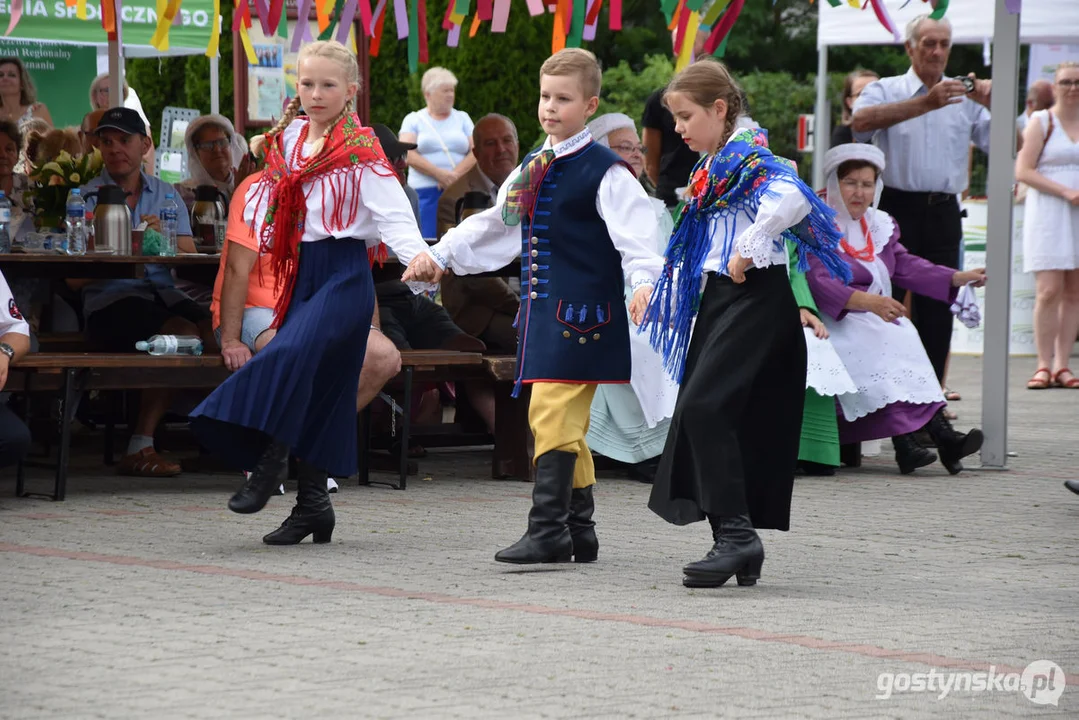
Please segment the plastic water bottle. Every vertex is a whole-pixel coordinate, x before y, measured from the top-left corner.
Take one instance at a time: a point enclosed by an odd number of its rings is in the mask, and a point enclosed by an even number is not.
[[[152,355],[184,355],[201,356],[203,349],[202,340],[198,337],[193,336],[161,335],[155,335],[146,341],[137,341],[136,350],[146,352]]]
[[[84,255],[86,251],[86,228],[85,223],[86,205],[79,188],[73,188],[68,195],[66,203],[66,253],[70,255]]]
[[[11,203],[8,199],[3,191],[0,191],[0,253],[10,253],[12,249],[11,238],[9,228],[11,220]]]
[[[175,201],[173,193],[166,193],[164,203],[159,214],[161,220],[162,232],[164,239],[164,246],[160,254],[168,256],[175,256],[177,252],[178,207]]]

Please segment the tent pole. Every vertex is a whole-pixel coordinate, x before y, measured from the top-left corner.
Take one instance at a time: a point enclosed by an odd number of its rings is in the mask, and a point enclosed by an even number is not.
[[[813,188],[818,189],[823,188],[825,183],[823,168],[823,156],[827,152],[830,135],[830,117],[827,94],[828,82],[828,45],[823,45],[818,47],[818,61],[816,87],[816,97],[814,113],[814,145],[812,165],[812,174]]]
[[[213,114],[219,114],[220,110],[219,62],[219,56],[209,58],[210,88],[210,112]]]
[[[1001,468],[1005,466],[1007,454],[1008,369],[1009,361],[1011,277],[1013,220],[1013,196],[1016,135],[1015,114],[1018,99],[1020,15],[1009,13],[1006,0],[995,0],[994,43],[992,62],[993,91],[990,112],[997,120],[991,124],[987,195],[988,210],[986,242],[987,275],[990,279],[985,293],[982,407],[982,427],[986,437],[980,456],[983,466]]]
[[[109,95],[110,107],[118,107],[123,105],[122,86],[123,81],[122,64],[122,48],[119,40],[109,40],[108,47],[109,87]],[[117,26],[120,22],[119,17],[117,19]]]

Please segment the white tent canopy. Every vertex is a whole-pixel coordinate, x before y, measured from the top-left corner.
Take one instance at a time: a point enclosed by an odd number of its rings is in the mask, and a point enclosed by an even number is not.
[[[881,25],[871,8],[860,11],[844,3],[836,7],[821,1],[820,6],[817,40],[818,46],[895,44],[894,36]],[[1020,40],[1024,43],[1066,43],[1079,37],[1079,0],[1023,0],[1020,21]],[[980,44],[993,37],[994,17],[991,0],[951,0],[945,16],[953,27],[953,44]],[[884,4],[902,36],[909,20],[932,11],[928,4],[919,0],[885,0]]]

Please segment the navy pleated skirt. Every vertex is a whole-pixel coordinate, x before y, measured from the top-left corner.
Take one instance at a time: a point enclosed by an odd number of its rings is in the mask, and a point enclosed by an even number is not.
[[[286,315],[274,339],[193,411],[191,426],[201,444],[237,468],[251,470],[272,439],[288,445],[295,457],[334,476],[348,477],[357,471],[357,424],[356,395],[374,307],[373,283],[365,241],[355,239],[330,239],[301,243],[296,286]]]

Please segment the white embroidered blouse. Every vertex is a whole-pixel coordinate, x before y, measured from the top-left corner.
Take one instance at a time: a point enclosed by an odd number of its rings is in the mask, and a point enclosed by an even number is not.
[[[663,259],[655,250],[656,217],[649,199],[637,178],[623,164],[616,164],[607,170],[600,183],[596,201],[597,211],[605,223],[614,246],[621,256],[624,276],[633,288],[654,283],[662,269]],[[520,226],[507,226],[501,218],[509,187],[522,170],[519,165],[507,178],[499,190],[495,205],[491,208],[471,216],[445,234],[440,242],[430,249],[431,255],[443,269],[449,268],[458,274],[475,274],[500,269],[520,256],[522,239]],[[556,158],[574,152],[593,139],[586,128],[580,133],[553,146]],[[542,149],[552,149],[552,143],[549,137]]]
[[[788,257],[787,247],[780,235],[783,231],[795,225],[808,215],[811,208],[809,202],[794,183],[783,179],[768,180],[764,189],[771,192],[761,198],[755,217],[742,210],[735,215],[732,231],[725,235],[724,221],[720,220],[716,225],[711,247],[703,266],[703,271],[727,275],[727,270],[722,258],[733,256],[735,249],[745,258],[753,260],[753,267],[764,268],[773,265],[786,265]],[[738,127],[731,137],[743,130]]]
[[[344,196],[338,200],[348,206],[353,200],[355,193],[359,193],[358,210],[354,221],[346,228],[332,232],[328,231],[322,217],[323,193],[322,183],[317,181],[304,184],[303,188],[307,196],[307,211],[302,242],[313,242],[331,237],[364,239],[368,247],[377,246],[380,239],[396,254],[403,265],[427,248],[419,229],[409,201],[396,176],[384,176],[369,169],[361,171],[357,168],[355,175],[360,181],[347,184]],[[249,224],[257,217],[256,229],[260,227],[270,201],[267,192],[259,200],[257,207],[250,201],[258,195],[258,183],[254,183],[248,191],[245,200],[244,221]],[[285,157],[290,158],[302,126],[307,120],[297,119],[284,130]],[[305,158],[310,152],[310,144],[305,144],[301,152]]]

